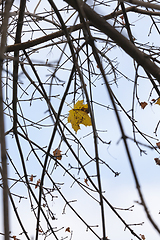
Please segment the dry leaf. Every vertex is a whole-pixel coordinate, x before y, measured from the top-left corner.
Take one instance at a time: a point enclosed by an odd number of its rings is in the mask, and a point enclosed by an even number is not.
[[[91,119],[88,114],[88,106],[87,104],[83,104],[83,100],[82,100],[80,101],[79,101],[75,104],[73,109],[69,111],[68,122],[72,124],[72,128],[77,132],[80,128],[80,126],[78,125],[82,124],[86,126],[90,126],[92,125],[91,123]]]
[[[160,105],[160,98],[158,98],[158,99],[155,104],[156,104]]]
[[[160,142],[159,142],[155,144],[158,146],[156,147],[160,148]]]
[[[57,150],[56,148],[53,152],[53,155],[57,158],[55,159],[61,160],[62,158],[61,152],[63,152],[57,148]]]
[[[35,190],[39,185],[40,183],[40,179],[38,180],[37,181],[37,182],[35,186]]]
[[[140,237],[143,239],[141,240],[145,240],[145,236],[140,234]]]
[[[120,16],[119,16],[123,21],[124,17],[123,15],[122,15]]]
[[[122,14],[120,17],[121,19],[123,24],[125,24],[124,20],[124,16]]]
[[[154,158],[155,161],[157,165],[160,165],[160,159],[158,158]]]
[[[13,236],[13,239],[16,240],[17,240],[16,236]]]
[[[144,109],[148,104],[145,102],[141,102],[140,104],[142,109]]]
[[[28,179],[31,181],[33,181],[33,175],[30,175],[32,176]]]
[[[84,178],[84,182],[85,182],[87,186],[89,186],[87,177],[85,180]]]
[[[70,232],[70,227],[67,227],[65,231],[66,233],[66,231],[69,232]]]

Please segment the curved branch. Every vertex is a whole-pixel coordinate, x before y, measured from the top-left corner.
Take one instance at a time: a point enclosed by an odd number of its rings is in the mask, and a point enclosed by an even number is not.
[[[93,10],[85,3],[83,2],[82,8],[88,20],[92,22],[93,26],[95,27],[112,39],[118,45],[129,55],[140,65],[148,72],[152,74],[158,81],[160,84],[160,68],[149,59],[149,56],[143,53],[137,48],[125,37],[121,34],[113,27],[107,22],[98,14]],[[77,10],[78,10],[74,0],[65,0],[65,2],[66,2]]]

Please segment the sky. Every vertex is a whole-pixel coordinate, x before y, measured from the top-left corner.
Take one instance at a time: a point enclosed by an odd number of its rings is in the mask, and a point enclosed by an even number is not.
[[[110,99],[102,78],[93,74],[92,79],[92,95],[94,103],[94,113],[99,137],[103,140],[98,142],[99,156],[106,164],[100,164],[103,194],[112,205],[138,235],[144,235],[146,240],[151,239],[157,239],[158,235],[147,218],[137,192],[136,186],[124,146],[120,131]],[[160,168],[153,159],[159,157],[159,153],[149,148],[147,142],[136,132],[137,140],[146,145],[140,147],[147,152],[141,155],[139,149],[133,141],[133,128],[127,116],[118,108],[126,136],[131,138],[127,140],[133,162],[147,206],[151,215],[158,225],[160,212],[159,174]],[[49,115],[47,106],[44,100],[40,99],[40,95],[24,76],[20,67],[19,78],[20,85],[19,92],[20,105],[26,118],[25,122],[18,116],[20,122],[23,126],[29,137],[33,141],[46,151],[53,131],[53,123]],[[48,168],[49,175],[70,203],[99,236],[102,236],[99,203],[83,191],[65,171],[59,166],[54,170],[53,158],[49,163]],[[59,239],[74,239],[78,240],[82,239],[93,240],[98,238],[92,234],[67,205],[65,208],[65,201],[56,190],[45,195],[55,218],[51,223]],[[145,109],[141,108],[137,100],[135,100],[134,114],[138,128],[144,133],[151,136],[150,140],[155,147],[159,141],[159,128],[155,137],[154,131],[159,119],[160,106],[156,104],[151,104],[151,100],[159,98],[153,90],[151,95],[152,86],[147,78],[139,77],[138,81],[137,92],[140,102],[147,102],[148,104]],[[135,71],[133,67],[133,60],[123,52],[117,45],[113,50],[106,53],[107,57],[118,62],[118,68],[125,76],[120,75],[117,84],[111,85],[112,90],[129,115],[132,108],[133,91],[135,76]],[[30,197],[24,183],[17,181],[15,185],[11,186],[18,177],[10,161],[8,167],[10,179],[9,183],[17,209],[19,213],[31,239],[35,238],[36,223],[34,213],[31,209],[31,202],[36,209],[35,200],[29,201]],[[45,89],[49,93],[49,77],[61,53],[58,47],[54,46],[46,49],[38,50],[30,56],[35,65],[42,82],[46,82]],[[66,145],[57,132],[51,150],[51,154],[59,145],[62,152],[62,158],[59,163],[67,169],[75,167],[69,171],[83,186],[85,190],[99,201],[99,196],[93,189],[92,184],[83,182],[86,178],[84,171],[77,172],[78,164]],[[38,157],[36,158],[28,143],[24,139],[20,138],[28,176],[34,175],[32,190],[38,198],[39,189],[35,187],[37,180],[41,178],[42,168],[38,160],[44,163],[45,153],[35,146],[34,149]],[[158,45],[159,36],[153,26],[152,34],[148,36],[150,23],[149,17],[141,18],[141,16],[129,13],[132,29],[137,42]],[[125,240],[136,239],[123,225],[107,204],[105,205],[106,236],[112,240],[121,239]],[[62,81],[52,87],[52,98],[51,102],[57,112],[72,66],[71,61],[67,61],[56,75]],[[82,148],[78,148],[76,140],[68,132],[64,131],[68,140],[86,168],[87,172],[95,184],[97,184],[95,162],[88,163],[90,159]],[[87,127],[80,125],[81,129],[77,132],[76,137],[83,145],[89,154],[94,158],[94,144],[91,125]],[[20,158],[12,133],[6,136],[8,153],[22,178],[24,181],[24,175]],[[67,116],[73,105],[73,96],[74,84],[72,84],[61,114],[61,121],[74,133],[70,123],[67,123]],[[10,207],[10,215],[11,235],[23,240],[25,238],[14,214],[12,207]],[[23,41],[42,36],[41,30],[36,32],[26,32],[22,39]],[[37,15],[44,11],[50,9],[47,1],[42,0],[36,10]],[[5,124],[6,132],[12,127],[12,118],[8,117],[9,112],[6,108]],[[108,2],[110,9],[97,6],[96,10],[102,14],[108,13],[115,8]],[[44,31],[48,34],[55,30],[48,22],[37,22],[42,27],[51,29]],[[50,178],[46,176],[44,185],[46,192],[53,188]],[[33,13],[38,1],[26,3],[29,12]],[[7,88],[10,104],[12,97],[12,81],[10,80]],[[26,64],[25,69],[36,83],[38,83],[30,67]],[[44,231],[48,228],[42,216],[41,225]],[[101,50],[104,45],[100,40],[96,42],[96,46]],[[75,101],[82,100],[83,96],[79,90]],[[59,1],[55,4],[61,9],[64,5],[64,1]],[[93,58],[91,57],[97,75],[100,73]],[[35,128],[27,119],[40,123]],[[37,29],[36,24],[30,22],[31,29]],[[112,83],[113,74],[108,74],[107,78]],[[89,84],[86,76],[85,81],[89,93]],[[62,12],[64,19],[68,19],[68,14]],[[24,30],[29,28],[26,18]],[[104,37],[98,33],[93,33],[95,37]],[[82,72],[87,76],[86,64]],[[2,232],[2,215],[0,221],[0,232]],[[139,75],[144,75],[143,69],[139,69]],[[116,177],[112,170],[121,173]],[[13,40],[9,39],[7,44],[13,44]],[[53,66],[42,66],[47,62]],[[66,55],[69,51],[68,45],[65,50]],[[12,71],[12,62],[9,66],[9,70]],[[41,233],[39,239],[45,239]],[[69,226],[71,232],[65,231]],[[75,16],[67,24],[71,24]],[[82,61],[85,53],[81,53]],[[44,211],[49,215],[45,206]],[[67,58],[63,56],[61,62]],[[17,110],[21,115],[21,108]],[[54,239],[50,235],[47,239]],[[62,44],[57,45],[63,49]],[[25,94],[21,89],[26,89]],[[35,100],[29,100],[34,96]],[[107,63],[103,62],[104,68]],[[7,96],[5,90],[3,95]],[[126,37],[125,29],[123,33]],[[45,199],[41,202],[45,204]],[[113,24],[112,20],[108,21]]]

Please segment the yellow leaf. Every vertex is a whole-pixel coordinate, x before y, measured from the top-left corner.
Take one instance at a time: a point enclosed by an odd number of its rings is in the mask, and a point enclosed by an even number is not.
[[[160,105],[160,98],[158,98],[158,99],[155,104],[156,104]]]
[[[69,111],[68,122],[72,124],[72,128],[77,132],[80,128],[80,126],[78,125],[82,124],[86,126],[90,126],[92,125],[91,123],[91,119],[88,114],[88,104],[83,104],[83,100],[79,101],[75,104],[73,109]]]

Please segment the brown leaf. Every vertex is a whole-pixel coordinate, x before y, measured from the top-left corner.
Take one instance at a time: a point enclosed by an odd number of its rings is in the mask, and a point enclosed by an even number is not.
[[[55,159],[61,160],[62,158],[61,152],[63,152],[61,150],[57,148],[57,150],[56,148],[53,152],[53,155],[57,158]]]
[[[84,178],[84,182],[85,182],[87,186],[89,186],[87,177],[85,180]]]
[[[156,147],[160,148],[160,142],[159,142],[155,144],[158,146]]]
[[[140,104],[142,109],[144,109],[148,104],[145,102],[141,102]]]
[[[28,179],[31,181],[33,181],[33,175],[30,175],[32,176]]]
[[[39,185],[40,183],[40,179],[38,180],[37,181],[37,182],[35,186],[35,190]]]
[[[157,165],[160,165],[160,159],[158,158],[154,158],[155,161]]]
[[[13,236],[13,239],[16,240],[17,240],[16,236]]]
[[[122,21],[122,25],[123,23],[125,26],[124,17],[122,14],[120,17]]]
[[[120,17],[123,21],[124,17],[122,14]]]
[[[65,231],[66,233],[66,231],[69,232],[70,232],[70,227],[67,227]]]
[[[145,240],[145,236],[140,234],[140,237],[143,239],[141,240]]]

